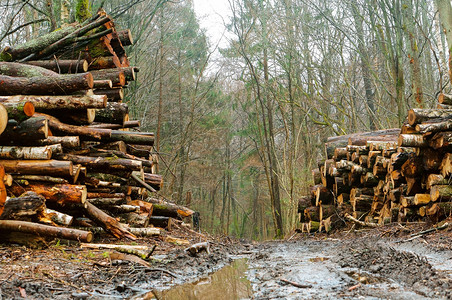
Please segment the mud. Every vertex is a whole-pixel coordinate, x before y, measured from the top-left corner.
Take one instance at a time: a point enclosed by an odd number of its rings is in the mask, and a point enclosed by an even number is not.
[[[81,249],[75,244],[54,244],[45,249],[37,250],[11,245],[0,246],[0,299],[161,299],[382,299],[452,299],[452,232],[437,233],[408,242],[401,242],[408,237],[399,234],[387,236],[386,232],[376,230],[357,235],[319,236],[296,235],[296,241],[280,241],[261,243],[233,241],[227,238],[211,240],[210,253],[202,252],[195,257],[186,253],[183,246],[160,245],[162,250],[156,253],[148,266],[128,260],[112,259],[107,252]]]

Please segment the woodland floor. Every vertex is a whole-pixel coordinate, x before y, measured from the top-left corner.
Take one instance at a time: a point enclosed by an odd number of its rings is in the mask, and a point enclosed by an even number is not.
[[[426,224],[405,226],[395,224],[380,228],[343,231],[332,235],[316,235],[294,234],[289,241],[276,241],[260,243],[241,242],[226,238],[211,239],[210,255],[202,251],[197,257],[190,256],[183,250],[186,246],[175,246],[158,239],[138,240],[136,244],[158,244],[151,267],[108,254],[108,250],[93,250],[81,249],[77,243],[52,243],[43,249],[38,250],[16,245],[0,245],[0,299],[154,299],[330,299],[452,299],[452,228],[429,234],[411,241],[401,242],[409,238],[409,234],[425,229]],[[172,236],[189,238],[185,232],[171,232]],[[192,237],[191,243],[199,242],[199,237]],[[97,240],[94,242],[115,242],[112,240]]]

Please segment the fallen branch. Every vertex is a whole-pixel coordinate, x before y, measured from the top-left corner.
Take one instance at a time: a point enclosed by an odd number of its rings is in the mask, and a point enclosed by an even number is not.
[[[281,278],[280,281],[281,281],[288,284],[292,285],[299,288],[312,288],[312,285],[307,285],[299,284],[295,282],[294,282]]]

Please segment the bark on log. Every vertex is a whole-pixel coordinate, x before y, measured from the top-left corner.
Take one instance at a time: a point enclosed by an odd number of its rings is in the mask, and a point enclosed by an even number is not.
[[[8,119],[13,119],[19,122],[27,119],[31,117],[32,117],[35,112],[35,109],[33,103],[29,101],[13,102],[12,103],[8,101],[8,97],[1,97],[0,95],[0,104],[2,104],[6,110],[8,114]]]
[[[72,93],[81,90],[93,89],[93,76],[89,73],[81,73],[79,74],[58,75],[57,77],[32,77],[28,78],[22,77],[15,77],[3,75],[0,75],[0,95],[63,95]]]
[[[45,217],[45,198],[33,192],[27,192],[16,198],[10,198],[5,202],[4,207],[3,213],[0,214],[0,219],[4,220],[8,219],[9,220],[38,221],[44,217]]]
[[[416,125],[416,131],[422,134],[426,135],[430,135],[430,134],[442,131],[448,131],[452,130],[452,119],[446,119],[442,118],[444,119],[434,119],[428,122],[421,123]]]
[[[87,60],[81,59],[83,60],[61,60],[55,59],[57,60],[49,60],[27,61],[22,63],[24,64],[38,66],[52,71],[58,73],[66,74],[67,73],[84,73],[88,71],[88,64]]]
[[[48,160],[0,160],[0,164],[4,167],[6,172],[9,173],[31,175],[46,175],[60,177],[70,178],[73,172],[72,167],[73,167],[72,162],[68,161]]]
[[[110,68],[117,68],[121,66],[121,63],[117,56],[101,56],[93,59],[89,65],[89,70],[109,69]]]
[[[47,139],[49,132],[48,123],[47,119],[40,117],[33,117],[29,119],[24,121],[17,125],[17,123],[13,122],[9,122],[6,128],[2,134],[0,134],[0,142],[4,144],[10,144],[12,143],[21,145],[34,144],[36,140]]]
[[[450,176],[448,175],[452,174],[452,153],[446,153],[442,161],[440,166],[441,174],[445,177]]]
[[[452,145],[452,131],[446,131],[444,132],[439,132],[435,134],[429,142],[430,147],[434,148],[432,149],[436,149],[445,148],[443,149],[450,148]]]
[[[431,200],[434,201],[448,202],[452,200],[452,186],[450,185],[433,185],[430,191]]]
[[[77,136],[50,136],[46,139],[38,140],[36,142],[37,145],[49,145],[60,144],[64,148],[72,149],[80,146],[80,138]]]
[[[113,87],[113,82],[112,84],[111,80],[95,80],[93,83],[93,88],[96,89],[112,89]]]
[[[29,233],[41,236],[63,239],[74,240],[82,242],[91,242],[93,238],[93,234],[91,232],[78,230],[76,229],[71,229],[63,227],[57,227],[51,226],[28,222],[23,221],[5,220],[0,220],[0,231],[9,232],[16,232]]]
[[[15,175],[13,176],[14,180],[18,180],[37,181],[41,181],[45,182],[62,184],[64,183],[68,183],[68,180],[67,180],[63,178],[47,176],[48,175]]]
[[[41,147],[31,147],[9,146],[0,146],[0,159],[14,159],[37,160],[49,160],[52,155],[52,151],[51,147],[47,146]]]
[[[9,191],[15,195],[19,195],[26,191],[31,191],[36,193],[45,197],[47,202],[54,202],[62,205],[72,203],[77,203],[82,204],[86,203],[87,190],[85,185],[81,185],[59,184],[43,183],[39,183],[35,182],[27,186],[20,186],[15,184],[8,188]]]
[[[448,94],[440,93],[438,97],[438,101],[440,104],[451,105],[452,105],[452,95],[450,94]]]
[[[75,96],[20,96],[0,97],[0,102],[3,99],[8,99],[9,102],[18,102],[29,101],[33,103],[35,110],[39,112],[43,111],[54,110],[79,110],[91,108],[102,108],[106,107],[107,103],[107,97],[101,95],[83,96]]]
[[[99,95],[106,95],[108,99],[108,101],[113,102],[119,102],[123,100],[124,98],[124,93],[122,88],[114,88],[110,89],[98,89],[94,90],[94,94]]]
[[[125,85],[126,81],[125,75],[123,71],[117,70],[116,68],[114,69],[110,69],[94,70],[90,72],[93,76],[94,80],[111,80],[114,87],[115,86],[119,86],[121,87]]]
[[[123,46],[127,46],[135,44],[134,43],[133,38],[130,30],[128,29],[126,30],[118,31],[116,32],[117,34],[118,39],[120,40]]]
[[[45,211],[46,214],[54,223],[66,226],[70,226],[72,223],[74,218],[71,216],[57,211],[52,209],[47,208]]]
[[[452,184],[452,180],[450,178],[446,178],[442,175],[438,174],[429,174],[429,175],[426,182],[426,187],[429,191],[434,185],[447,185]]]
[[[89,127],[94,128],[114,129],[129,128],[133,128],[140,127],[141,123],[141,121],[137,120],[133,120],[129,121],[125,121],[123,125],[118,124],[102,123],[94,123],[89,125]]]
[[[12,62],[0,62],[0,74],[6,76],[26,78],[39,77],[58,77],[59,75],[58,73],[54,72],[42,67]]]
[[[119,222],[114,218],[105,213],[90,203],[87,203],[86,207],[86,211],[90,218],[103,227],[107,231],[117,238],[121,238],[124,237],[132,240],[136,240],[136,236],[127,230],[129,229],[125,225]]]
[[[161,200],[154,198],[147,198],[146,201],[153,204],[153,213],[154,215],[158,215],[176,218],[184,217],[188,217],[192,215],[193,215],[194,211],[186,207],[178,205]]]
[[[122,221],[132,227],[139,228],[143,228],[148,227],[149,223],[150,225],[150,220],[151,216],[149,214],[145,213],[124,213],[119,216],[121,220]],[[162,226],[157,226],[160,227]]]
[[[142,162],[134,160],[126,159],[93,157],[76,155],[66,154],[59,154],[54,157],[63,160],[70,161],[76,164],[80,164],[83,166],[87,167],[87,170],[90,171],[102,173],[118,172],[125,171],[125,172],[141,170],[142,166]]]
[[[398,146],[401,147],[427,147],[428,145],[427,141],[426,141],[422,135],[418,134],[400,134],[398,138]]]
[[[452,117],[452,110],[444,109],[422,109],[417,108],[409,110],[408,115],[408,121],[411,126],[413,126],[419,123],[421,123],[428,120],[436,118],[448,118]]]
[[[118,103],[114,102],[112,103],[108,103],[105,108],[96,110],[96,115],[95,122],[102,122],[107,123],[120,124],[122,127],[127,120],[128,122],[128,105],[124,103]]]

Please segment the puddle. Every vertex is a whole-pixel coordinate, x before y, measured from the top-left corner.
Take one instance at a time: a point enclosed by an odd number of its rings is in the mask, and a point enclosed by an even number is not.
[[[250,283],[246,277],[245,273],[248,267],[246,259],[237,259],[231,264],[210,275],[199,280],[193,283],[189,283],[177,286],[167,290],[159,291],[154,292],[157,299],[162,300],[183,299],[212,300],[210,299],[220,300],[252,298],[253,293]]]

